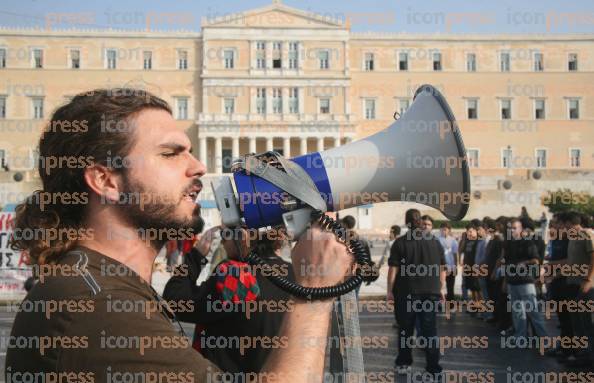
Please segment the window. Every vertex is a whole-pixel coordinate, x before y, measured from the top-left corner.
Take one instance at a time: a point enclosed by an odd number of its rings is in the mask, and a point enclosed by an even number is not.
[[[322,50],[318,52],[319,58],[320,69],[329,69],[329,51],[327,50]]]
[[[2,96],[1,98],[0,96],[0,118],[6,118],[6,97]]]
[[[259,114],[266,114],[266,88],[257,88],[257,96],[256,100],[257,112]]]
[[[575,168],[577,168],[581,166],[581,150],[579,149],[574,148],[570,149],[570,167]]]
[[[330,112],[330,99],[328,98],[322,98],[319,100],[320,106],[320,114],[329,114]]]
[[[579,99],[570,99],[568,100],[569,114],[569,119],[579,119],[580,112],[579,107]]]
[[[373,71],[374,69],[374,54],[372,53],[367,53],[366,52],[365,57],[364,67],[366,71]]]
[[[374,99],[366,99],[365,102],[365,119],[370,120],[376,119],[375,101]]]
[[[43,119],[44,113],[43,107],[44,101],[45,100],[41,97],[34,97],[32,99],[33,119]]]
[[[295,114],[299,112],[299,89],[297,88],[289,88],[289,113]]]
[[[282,112],[282,88],[273,88],[273,93],[272,97],[273,97],[272,101],[273,113],[277,114],[281,114]]]
[[[80,69],[80,50],[78,50],[72,49],[74,50],[70,50],[70,68],[73,69]]]
[[[436,71],[441,71],[442,69],[442,57],[440,52],[434,52],[433,55],[433,70]]]
[[[578,55],[575,53],[570,53],[568,56],[568,70],[571,71],[577,71],[578,69]]]
[[[512,162],[513,154],[512,149],[507,148],[502,150],[502,155],[501,160],[502,160],[501,164],[503,168],[511,168],[512,166]]]
[[[410,106],[410,100],[406,99],[400,99],[399,102],[399,114],[402,116]]]
[[[233,69],[234,67],[234,51],[230,49],[226,49],[223,53],[224,61],[224,68],[227,69]]]
[[[143,69],[146,70],[151,70],[152,68],[152,52],[150,51],[144,51],[143,54]]]
[[[470,119],[477,119],[478,117],[478,99],[468,99],[467,102],[467,118]]]
[[[509,99],[502,99],[501,101],[500,99],[501,115],[501,119],[511,119],[512,112],[511,105],[511,100]]]
[[[544,70],[544,61],[543,54],[539,52],[535,52],[537,53],[534,53],[534,57],[533,70],[536,72],[540,72]]]
[[[535,112],[534,118],[537,119],[545,119],[545,100],[543,99],[535,99],[534,102],[534,114]]]
[[[471,168],[478,168],[479,166],[479,151],[476,149],[468,149],[467,152],[468,166]]]
[[[536,149],[536,167],[541,168],[546,168],[547,166],[547,153],[546,149]]]
[[[222,152],[222,172],[225,173],[231,173],[231,167],[233,160],[232,153],[232,149],[224,149],[223,147]]]
[[[272,66],[274,69],[278,69],[282,68],[282,43],[280,42],[274,42],[273,45],[273,49]]]
[[[509,72],[510,70],[510,53],[508,52],[501,52],[500,55],[500,71],[503,72]]]
[[[178,50],[178,69],[181,70],[187,70],[188,68],[188,52],[185,50]]]
[[[117,65],[117,53],[115,49],[110,49],[106,51],[106,59],[107,57],[106,65],[107,69],[116,69]]]
[[[176,98],[176,113],[177,111],[176,119],[181,120],[187,120],[188,118],[188,98],[184,97],[178,97],[180,98]]]
[[[6,68],[6,59],[7,55],[6,50],[5,48],[1,48],[0,51],[0,68]]]
[[[1,168],[6,171],[10,170],[9,169],[7,165],[6,158],[6,152],[4,149],[0,149],[0,168]]]
[[[227,114],[233,114],[234,112],[234,98],[225,98],[224,101],[224,113]]]
[[[297,69],[298,67],[298,60],[299,56],[298,51],[298,42],[292,42],[290,43],[289,44],[289,51],[288,55],[289,63],[289,68],[292,69]]]
[[[408,69],[408,52],[400,52],[398,56],[398,69],[401,71],[407,71]]]
[[[41,49],[33,49],[33,67],[36,68],[43,68],[43,50]]]
[[[257,67],[258,69],[262,69],[266,68],[266,43],[261,41],[258,41],[256,45],[256,61]]]
[[[476,72],[476,54],[474,53],[468,53],[466,56],[466,68],[467,72]]]

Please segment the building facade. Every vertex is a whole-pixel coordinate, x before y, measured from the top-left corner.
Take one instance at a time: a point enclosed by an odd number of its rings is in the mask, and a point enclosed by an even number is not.
[[[406,111],[418,86],[430,82],[445,95],[459,123],[471,168],[473,195],[469,217],[518,213],[522,205],[535,216],[545,210],[540,201],[544,191],[562,188],[592,192],[594,160],[594,35],[439,35],[352,33],[347,24],[276,3],[256,10],[202,20],[200,32],[161,32],[141,31],[0,29],[0,206],[17,202],[40,185],[34,170],[36,141],[52,111],[76,93],[95,88],[126,86],[147,89],[171,103],[178,126],[187,130],[200,160],[205,163],[211,176],[229,172],[232,158],[248,153],[274,149],[289,157],[339,146],[382,130],[392,123],[394,114]],[[352,209],[362,229],[384,229],[400,220],[405,205],[397,202]],[[439,218],[437,211],[424,207],[427,212]],[[207,212],[210,220],[216,220],[214,212]]]

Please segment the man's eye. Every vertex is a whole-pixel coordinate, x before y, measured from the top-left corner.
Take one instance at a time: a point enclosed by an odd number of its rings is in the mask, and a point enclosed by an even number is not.
[[[162,156],[167,157],[172,157],[176,155],[178,153],[174,153],[173,152],[169,153],[162,153]]]

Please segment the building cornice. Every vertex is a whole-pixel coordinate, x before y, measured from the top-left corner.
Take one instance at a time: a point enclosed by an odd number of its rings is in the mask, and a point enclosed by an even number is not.
[[[536,41],[543,42],[562,41],[573,41],[571,42],[582,41],[589,42],[594,41],[594,34],[585,33],[583,34],[443,34],[437,33],[433,34],[429,34],[377,32],[350,32],[350,40],[356,41],[375,40],[384,40],[413,41],[417,42],[421,40],[429,42],[434,41],[465,42],[471,41],[490,42],[504,42],[517,41],[521,42]]]
[[[184,30],[169,31],[163,30],[153,30],[149,31],[145,30],[117,29],[83,28],[52,29],[29,27],[12,27],[0,26],[0,36],[17,36],[21,37],[25,36],[34,37],[64,37],[79,38],[98,37],[103,38],[107,37],[128,38],[165,38],[169,39],[173,38],[178,39],[201,39],[202,33],[194,31]]]

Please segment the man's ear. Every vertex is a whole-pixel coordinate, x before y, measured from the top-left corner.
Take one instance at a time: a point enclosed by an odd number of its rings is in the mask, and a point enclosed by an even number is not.
[[[115,202],[119,200],[120,196],[120,175],[112,169],[111,169],[99,164],[95,164],[84,169],[84,178],[88,188],[105,200]]]

